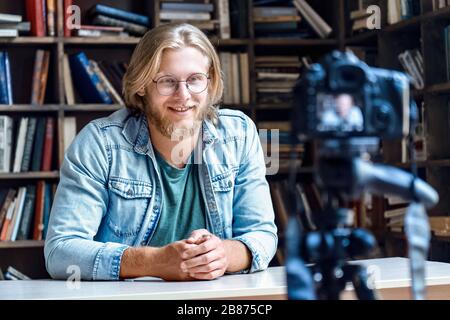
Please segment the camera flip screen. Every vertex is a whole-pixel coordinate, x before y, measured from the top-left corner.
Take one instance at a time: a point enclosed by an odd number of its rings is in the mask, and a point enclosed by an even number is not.
[[[327,93],[318,93],[316,97],[317,101],[316,115],[317,119],[317,126],[316,130],[319,132],[360,132],[364,131],[364,118],[361,106],[360,99],[350,94],[346,93],[333,94]]]

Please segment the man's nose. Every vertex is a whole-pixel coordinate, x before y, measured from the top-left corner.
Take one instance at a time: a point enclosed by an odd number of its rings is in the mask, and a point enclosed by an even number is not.
[[[190,95],[190,93],[187,87],[185,82],[180,82],[178,85],[178,87],[174,94],[174,95],[183,99],[188,98]]]

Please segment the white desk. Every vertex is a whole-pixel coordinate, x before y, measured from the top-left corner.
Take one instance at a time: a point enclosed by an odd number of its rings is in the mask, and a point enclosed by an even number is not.
[[[67,283],[66,281],[48,280],[14,281],[0,281],[0,299],[162,299],[166,300],[187,299],[285,299],[287,290],[284,267],[274,267],[262,272],[240,275],[227,275],[212,281],[167,282],[157,278],[143,278],[133,281],[93,282],[81,282],[78,289],[73,288],[74,283]],[[376,266],[380,271],[380,277],[375,283],[383,298],[396,299],[408,299],[410,280],[409,275],[408,258],[386,258],[384,259],[361,260],[356,263]],[[429,296],[436,287],[438,292],[430,298],[450,299],[450,264],[435,262],[427,262],[427,283]],[[353,295],[350,286],[344,295],[344,299],[349,298]]]

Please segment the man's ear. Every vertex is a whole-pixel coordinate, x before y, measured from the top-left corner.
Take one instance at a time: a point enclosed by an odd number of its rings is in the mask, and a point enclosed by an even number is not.
[[[145,95],[145,91],[144,88],[140,88],[142,89],[138,90],[137,94],[142,97]]]

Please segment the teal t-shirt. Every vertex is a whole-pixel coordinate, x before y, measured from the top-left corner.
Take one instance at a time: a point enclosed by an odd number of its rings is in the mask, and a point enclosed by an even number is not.
[[[155,150],[155,154],[162,178],[163,197],[162,211],[154,234],[149,243],[150,246],[159,247],[166,245],[172,242],[188,238],[190,234],[193,230],[202,229],[206,229],[205,210],[205,206],[201,192],[198,169],[198,165],[189,161],[184,168],[178,168],[174,167],[164,160],[162,156]]]

